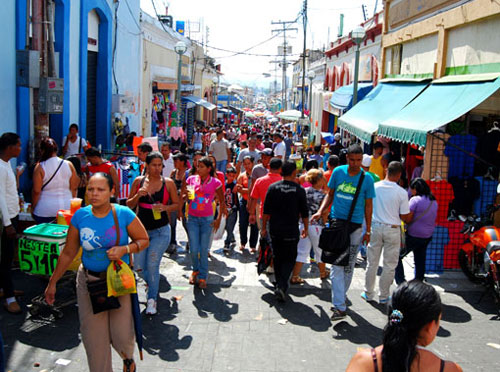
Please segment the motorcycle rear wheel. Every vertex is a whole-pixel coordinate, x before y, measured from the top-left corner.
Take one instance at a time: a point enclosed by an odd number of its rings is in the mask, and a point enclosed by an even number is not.
[[[476,276],[473,271],[473,268],[471,262],[471,258],[464,250],[460,249],[458,255],[458,260],[461,268],[463,272],[471,282],[476,283],[480,283],[481,279],[477,277]]]

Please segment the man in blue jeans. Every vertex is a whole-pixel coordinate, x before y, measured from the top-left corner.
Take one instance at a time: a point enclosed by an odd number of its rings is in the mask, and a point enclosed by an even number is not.
[[[216,160],[216,170],[224,173],[225,175],[226,171],[227,164],[231,159],[231,152],[229,142],[223,138],[223,130],[219,128],[216,133],[217,139],[213,141],[210,145],[209,150],[209,155],[213,155]]]
[[[351,283],[359,245],[362,241],[368,244],[370,240],[373,203],[375,193],[373,179],[365,175],[350,223],[350,231],[349,262],[347,266],[332,265],[330,276],[332,285],[332,293],[333,313],[330,320],[339,320],[345,318],[347,309],[346,302],[346,295]],[[360,144],[354,144],[348,147],[347,156],[347,165],[339,166],[335,168],[328,183],[329,192],[317,213],[311,217],[311,221],[318,220],[331,204],[330,219],[347,220],[354,197],[362,172],[361,165],[363,157],[363,152]],[[363,218],[366,222],[366,232],[363,237],[362,228]]]

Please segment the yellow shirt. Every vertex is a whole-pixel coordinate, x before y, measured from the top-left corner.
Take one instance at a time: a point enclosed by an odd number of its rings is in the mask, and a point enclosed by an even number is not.
[[[379,179],[384,179],[384,170],[382,164],[381,165],[382,156],[377,157],[379,158],[374,158],[373,154],[371,157],[372,160],[369,168],[369,172],[371,172],[379,176],[381,178]]]

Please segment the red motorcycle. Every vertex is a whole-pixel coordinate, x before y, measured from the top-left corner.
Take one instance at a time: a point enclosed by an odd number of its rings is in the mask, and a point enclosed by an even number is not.
[[[493,290],[495,301],[500,313],[500,229],[493,225],[493,217],[495,212],[500,209],[500,205],[492,205],[487,207],[487,212],[486,216],[480,217],[473,215],[467,217],[462,215],[458,217],[464,224],[461,233],[467,236],[467,239],[459,250],[458,257],[460,266],[465,275],[473,282],[478,283],[484,283]]]

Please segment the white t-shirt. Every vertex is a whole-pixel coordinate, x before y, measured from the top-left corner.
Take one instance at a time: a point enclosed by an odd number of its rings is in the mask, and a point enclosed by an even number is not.
[[[274,150],[274,154],[277,158],[277,156],[281,156],[283,161],[285,159],[286,151],[286,146],[284,142],[282,141],[278,143],[276,143]]]
[[[163,177],[170,177],[171,174],[175,167],[174,166],[174,162],[171,154],[168,159],[164,160],[163,161],[163,168],[162,173]]]
[[[68,143],[67,151],[65,155],[66,158],[73,155],[82,153],[84,152],[87,145],[87,144],[86,140],[82,138],[81,145],[81,149],[80,146],[80,137],[77,135],[75,142],[70,142],[72,141],[65,139],[69,142]]]
[[[15,217],[20,213],[19,198],[17,191],[16,177],[10,163],[0,159],[0,208],[2,212],[3,225],[6,226],[12,225],[10,219]]]
[[[408,193],[401,187],[397,183],[385,180],[375,183],[375,192],[376,196],[373,202],[373,221],[376,222],[391,225],[400,225],[401,223],[400,215],[404,215],[410,213],[408,197]]]
[[[209,148],[209,153],[212,153],[216,160],[217,161],[228,160],[228,156],[227,151],[229,148],[229,142],[224,139],[220,140],[220,141],[216,140],[212,142]]]

